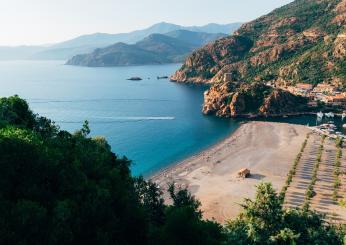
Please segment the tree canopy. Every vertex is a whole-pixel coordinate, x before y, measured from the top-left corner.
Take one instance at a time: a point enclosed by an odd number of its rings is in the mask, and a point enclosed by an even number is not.
[[[161,191],[156,185],[141,178],[132,178],[129,167],[132,162],[126,158],[120,158],[112,152],[106,140],[101,137],[89,138],[90,129],[87,121],[82,129],[72,134],[60,129],[48,119],[37,116],[29,109],[28,104],[17,96],[0,99],[0,220],[0,244],[165,244],[168,239],[174,244],[192,244],[184,241],[187,236],[191,240],[199,239],[201,244],[216,244],[221,241],[221,228],[217,223],[203,221],[198,210],[199,204],[184,190],[173,190],[172,195],[179,196],[180,202],[171,206],[164,205]],[[181,230],[186,234],[175,234]]]
[[[270,184],[260,184],[255,200],[245,200],[243,213],[224,227],[213,221],[204,220],[200,207],[200,202],[185,189],[176,189],[173,183],[168,189],[173,205],[165,204],[162,191],[156,184],[139,177],[131,176],[130,166],[131,161],[124,157],[120,158],[111,151],[111,147],[103,137],[89,137],[90,129],[87,120],[80,131],[72,133],[62,130],[47,118],[40,117],[32,112],[26,102],[17,96],[0,99],[0,244],[18,244],[22,245],[41,244],[164,244],[172,245],[202,244],[342,244],[343,234],[341,230],[324,223],[320,216],[309,211],[293,210],[284,210],[278,197]]]
[[[299,209],[283,209],[282,202],[270,183],[261,183],[257,188],[256,196],[254,200],[246,199],[243,205],[244,210],[236,219],[231,221],[227,224],[228,238],[229,244],[327,244],[343,244],[344,233],[341,227],[338,228],[327,224],[320,215],[312,211]]]

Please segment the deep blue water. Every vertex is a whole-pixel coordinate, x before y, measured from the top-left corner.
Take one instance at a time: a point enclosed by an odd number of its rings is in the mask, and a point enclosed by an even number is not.
[[[89,68],[66,66],[60,61],[1,61],[0,66],[0,96],[8,96],[16,94],[27,100],[34,112],[52,119],[64,129],[72,132],[82,126],[84,120],[88,120],[92,131],[92,135],[101,135],[106,137],[112,147],[112,150],[120,156],[124,155],[133,160],[132,172],[136,175],[142,174],[147,175],[157,170],[198,152],[224,138],[238,127],[238,122],[228,119],[224,120],[201,115],[201,107],[203,100],[203,88],[177,84],[164,80],[157,80],[156,76],[171,75],[180,65],[145,66],[108,68]],[[126,79],[133,76],[139,76],[146,79],[142,81],[127,81]]]

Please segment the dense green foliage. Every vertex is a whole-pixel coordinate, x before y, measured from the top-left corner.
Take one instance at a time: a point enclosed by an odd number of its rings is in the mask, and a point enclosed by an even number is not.
[[[344,39],[340,36],[345,34],[345,6],[339,6],[342,0],[295,0],[290,3],[248,23],[244,24],[235,34],[195,51],[186,61],[179,71],[173,76],[173,80],[185,82],[223,82],[224,73],[235,73],[231,80],[249,83],[257,81],[268,82],[281,86],[292,85],[303,82],[315,85],[323,82],[334,83],[342,89],[345,89],[346,80],[345,61],[346,63]],[[245,52],[234,52],[240,49]]]
[[[197,244],[291,244],[297,241],[307,244],[332,244],[341,244],[342,233],[331,226],[326,225],[319,216],[308,211],[284,210],[281,205],[281,201],[270,185],[260,184],[255,201],[246,200],[244,204],[244,212],[235,220],[224,227],[212,221],[203,220],[199,202],[185,189],[176,190],[173,184],[168,189],[173,205],[164,204],[163,193],[157,185],[140,178],[132,177],[129,169],[130,163],[129,159],[117,157],[111,150],[106,140],[100,137],[89,138],[90,129],[86,121],[82,129],[72,134],[61,130],[49,120],[35,115],[30,111],[26,102],[16,96],[0,99],[0,239],[0,244],[19,244],[23,245],[40,244]]]
[[[266,183],[262,183],[258,187],[255,200],[245,200],[243,213],[235,220],[228,223],[227,227],[228,233],[229,244],[327,244],[343,244],[343,236],[341,231],[325,224],[319,215],[311,211],[297,210],[287,210],[283,209],[281,201],[270,184]]]
[[[89,244],[107,244],[113,241],[118,241],[123,244],[138,242],[146,238],[147,227],[144,212],[138,204],[136,194],[128,167],[130,162],[126,159],[119,159],[110,151],[110,147],[104,139],[100,138],[91,139],[86,136],[89,131],[87,124],[79,131],[74,134],[59,130],[52,124],[32,114],[25,102],[17,97],[11,97],[0,101],[2,127],[0,131],[0,165],[2,170],[0,174],[0,207],[1,211],[0,224],[0,244],[38,244],[72,244],[80,243]],[[136,236],[130,236],[133,229],[138,231]]]
[[[186,192],[180,190],[171,192],[176,200],[173,206],[164,206],[160,190],[153,184],[131,177],[129,167],[130,161],[125,158],[118,158],[111,150],[105,139],[100,137],[92,138],[88,137],[90,130],[86,121],[82,129],[72,134],[60,130],[47,119],[41,118],[33,114],[24,100],[14,97],[0,99],[0,117],[1,121],[0,134],[0,244],[150,244],[164,244],[167,239],[174,244],[187,244],[199,240],[199,244],[217,244],[221,238],[221,227],[215,223],[202,221],[201,214],[198,210],[199,203]]]
[[[315,85],[328,81],[336,77],[343,79],[346,77],[344,72],[343,65],[345,62],[345,58],[337,58],[333,56],[333,42],[327,43],[320,37],[313,43],[305,41],[304,45],[298,43],[299,38],[290,40],[292,46],[295,42],[297,45],[296,49],[288,50],[288,49],[281,53],[279,58],[259,65],[252,65],[246,62],[247,68],[247,74],[240,78],[238,78],[248,82],[252,82],[256,79],[260,78],[263,81],[276,81],[276,79],[280,78],[291,84],[301,83],[299,82],[309,83]],[[270,49],[274,49],[280,45],[284,45],[288,40],[283,35],[283,39],[269,47],[265,47],[266,51],[273,53]],[[248,58],[260,55],[260,48],[259,51],[248,54]],[[293,26],[289,28],[285,26],[281,26],[285,31],[292,30]],[[339,28],[336,33],[332,33],[329,35],[336,37]],[[298,21],[299,25],[306,22],[304,21]],[[329,67],[328,62],[335,65]],[[305,28],[299,27],[303,30]]]

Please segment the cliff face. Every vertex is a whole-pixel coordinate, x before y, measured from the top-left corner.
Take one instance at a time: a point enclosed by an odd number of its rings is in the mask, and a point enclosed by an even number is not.
[[[280,115],[297,112],[306,109],[306,104],[307,100],[303,97],[295,96],[285,91],[267,86],[262,83],[257,82],[252,84],[238,83],[224,83],[213,86],[210,90],[205,93],[205,102],[203,108],[203,113],[208,114],[215,114],[220,117],[255,116],[262,115],[260,116]]]
[[[255,82],[270,83],[278,85],[290,85],[302,82],[316,84],[323,82],[335,83],[339,85],[346,84],[346,26],[346,0],[297,0],[292,3],[278,9],[243,26],[231,36],[221,39],[198,50],[188,57],[182,67],[173,75],[171,79],[178,82],[207,83],[213,86],[207,94],[219,93],[220,97],[213,106],[206,95],[206,106],[215,107],[226,94],[221,88],[225,82],[242,82],[251,83]],[[232,115],[231,111],[226,113],[223,109],[214,112],[219,115]],[[224,73],[228,73],[228,81],[224,80]],[[281,92],[277,92],[275,98],[279,99]]]

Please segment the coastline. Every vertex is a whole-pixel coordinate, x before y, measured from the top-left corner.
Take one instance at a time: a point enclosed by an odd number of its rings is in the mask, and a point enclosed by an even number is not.
[[[163,191],[166,202],[170,202],[166,191],[169,183],[174,183],[177,187],[186,188],[202,202],[201,208],[206,219],[213,219],[222,223],[231,218],[235,218],[241,209],[239,205],[244,198],[252,198],[255,193],[255,186],[261,181],[265,181],[272,182],[275,189],[280,190],[284,184],[288,172],[301,145],[306,135],[311,130],[304,126],[284,123],[254,121],[243,123],[236,131],[221,141],[201,152],[197,154],[157,172],[149,177],[152,181],[158,184]],[[237,171],[242,168],[249,168],[252,174],[251,178],[247,179],[240,179],[236,177]]]
[[[236,116],[230,118],[250,119],[258,119],[277,118],[281,118],[298,116],[311,115],[316,115],[317,117],[318,112],[308,111],[310,112],[295,112],[291,113],[275,114],[266,115],[258,114],[240,114]],[[342,115],[342,113],[340,112],[336,112],[331,109],[329,111],[332,111],[333,112],[335,116],[341,117]],[[328,111],[326,108],[325,110],[321,110],[324,111]]]
[[[144,176],[146,179],[151,180],[155,179],[159,176],[161,176],[167,173],[169,173],[173,171],[178,167],[182,166],[185,164],[187,164],[192,161],[198,159],[210,151],[225,144],[225,142],[237,132],[241,126],[251,122],[248,121],[243,121],[239,123],[239,127],[234,131],[227,135],[223,138],[200,151],[189,156],[181,160],[175,161],[166,166],[154,171],[146,176]]]

